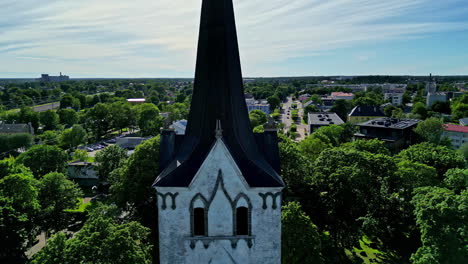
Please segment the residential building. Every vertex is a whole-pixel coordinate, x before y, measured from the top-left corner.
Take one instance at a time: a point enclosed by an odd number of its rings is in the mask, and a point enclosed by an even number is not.
[[[468,117],[466,117],[462,119],[459,119],[459,124],[463,126],[467,126],[468,124]]]
[[[446,102],[447,100],[447,94],[442,92],[437,92],[433,93],[429,93],[426,98],[426,107],[429,108],[436,102],[438,101],[442,102]]]
[[[157,193],[158,229],[159,263],[258,263],[281,264],[281,214],[282,190],[285,186],[280,174],[280,165],[277,132],[274,127],[266,128],[264,133],[253,134],[245,106],[245,102],[232,0],[203,0],[195,78],[189,118],[185,135],[181,136],[175,135],[174,129],[162,129],[161,134],[159,165],[160,172],[153,185]]]
[[[176,135],[184,135],[186,130],[187,124],[187,120],[183,119],[184,120],[180,120],[175,122],[170,126],[175,130]]]
[[[309,133],[312,133],[317,129],[324,126],[327,126],[335,124],[335,125],[339,125],[344,123],[342,119],[335,113],[329,112],[313,112],[308,114],[308,127]]]
[[[451,124],[445,124],[443,136],[449,138],[452,144],[452,145],[455,149],[459,149],[460,147],[466,143],[468,143],[468,126],[455,125]]]
[[[379,119],[374,119],[358,124],[359,132],[354,135],[356,139],[378,139],[384,141],[386,145],[391,151],[396,152],[412,144],[416,143],[417,136],[415,134],[413,130],[421,120],[414,119],[406,119],[384,118],[377,118]]]
[[[37,79],[37,81],[48,82],[61,82],[68,81],[70,80],[69,76],[65,75],[62,75],[61,71],[59,76],[51,76],[48,74],[41,74],[41,78]]]
[[[266,100],[256,100],[253,98],[249,98],[251,99],[245,99],[247,105],[248,111],[249,112],[255,110],[259,110],[263,112],[267,115],[271,114],[270,113],[270,106]]]
[[[303,94],[301,95],[300,95],[298,99],[299,99],[299,101],[303,102],[310,98],[312,96],[309,94]]]
[[[331,94],[331,98],[335,99],[336,100],[341,99],[348,100],[352,100],[354,98],[354,94],[352,93],[336,92],[332,92]]]
[[[2,122],[0,122],[0,134],[14,134],[25,133],[29,134],[34,135],[34,129],[31,123],[25,124],[6,124]]]
[[[392,105],[402,105],[403,103],[403,93],[385,93],[384,95],[384,99],[389,101]]]
[[[129,103],[136,104],[142,104],[146,102],[146,99],[144,98],[131,98],[127,99],[128,104]]]
[[[355,124],[361,123],[370,120],[378,118],[382,118],[386,116],[385,115],[382,110],[379,106],[356,106],[356,107],[352,109],[350,113],[348,115],[348,122]]]

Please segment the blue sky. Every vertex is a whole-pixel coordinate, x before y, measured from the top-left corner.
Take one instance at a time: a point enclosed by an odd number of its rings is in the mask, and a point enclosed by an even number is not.
[[[468,0],[234,0],[243,73],[247,77],[325,75],[365,75],[369,74],[416,75],[425,75],[431,72],[437,75],[468,75]],[[83,77],[193,77],[195,63],[201,0],[5,0],[0,0],[0,78],[38,77],[42,73],[56,74],[60,71],[76,78]]]

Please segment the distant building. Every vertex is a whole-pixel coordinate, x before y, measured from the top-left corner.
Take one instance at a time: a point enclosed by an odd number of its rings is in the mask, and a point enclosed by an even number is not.
[[[29,134],[34,135],[34,129],[31,124],[32,123],[24,124],[6,124],[2,122],[0,122],[0,134],[14,134],[25,133]]]
[[[298,99],[299,99],[299,101],[303,102],[310,98],[312,96],[309,94],[303,94],[301,95],[300,95]]]
[[[354,98],[354,94],[352,93],[336,92],[332,92],[331,94],[331,98],[335,99],[336,100],[341,99],[348,100],[352,100]]]
[[[429,82],[426,83],[426,94],[428,94],[435,93],[437,90],[437,84],[435,80],[432,76],[432,74],[430,74],[429,79],[430,79]]]
[[[314,112],[308,114],[308,125],[309,133],[313,132],[317,129],[324,126],[327,126],[335,124],[335,125],[339,125],[344,123],[342,119],[335,113],[327,112]]]
[[[348,115],[348,122],[355,124],[378,118],[382,118],[386,116],[385,115],[381,109],[377,106],[356,106],[356,107],[352,109],[350,113]]]
[[[70,80],[69,76],[65,75],[62,75],[61,71],[59,76],[51,76],[48,74],[43,74],[42,73],[41,78],[37,79],[38,81],[47,82],[61,82],[68,81]]]
[[[359,132],[354,135],[356,139],[378,139],[384,141],[389,149],[396,152],[412,144],[416,143],[416,136],[413,130],[417,125],[421,121],[414,119],[406,119],[384,118],[380,118],[371,120],[358,124]]]
[[[185,135],[185,131],[187,126],[187,120],[183,119],[184,120],[180,120],[175,122],[170,126],[175,130],[176,135]]]
[[[118,138],[116,144],[117,145],[122,148],[125,149],[132,150],[134,149],[140,144],[144,141],[149,139],[150,138],[140,137],[124,137],[122,138]]]
[[[446,102],[447,100],[447,94],[439,92],[434,92],[436,93],[429,93],[426,98],[426,107],[429,108],[436,102],[438,101],[442,102]]]
[[[403,103],[403,94],[401,93],[385,93],[384,95],[384,99],[390,101],[391,104],[394,105],[402,105]]]
[[[468,124],[468,117],[466,117],[462,119],[459,119],[459,124],[463,126],[467,126]]]
[[[443,135],[451,140],[452,145],[455,149],[459,149],[462,145],[468,142],[468,128],[467,126],[455,125],[451,124],[447,124],[443,126],[445,126]]]
[[[270,106],[266,100],[256,100],[253,98],[247,98],[249,99],[245,99],[247,105],[248,111],[249,112],[255,110],[259,110],[263,112],[267,115],[271,114],[270,113]]]
[[[71,180],[72,178],[74,182],[76,182],[81,186],[85,186],[89,187],[94,186],[99,184],[99,178],[95,169],[95,168],[94,164],[86,162],[79,161],[75,161],[75,162],[68,163],[68,169],[67,167],[68,176]]]
[[[134,104],[141,104],[146,102],[146,99],[144,98],[129,98],[131,99],[127,99],[127,102]]]

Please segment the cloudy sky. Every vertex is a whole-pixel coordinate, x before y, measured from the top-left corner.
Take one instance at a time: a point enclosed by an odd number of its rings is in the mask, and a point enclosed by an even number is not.
[[[242,65],[244,76],[258,77],[266,76],[345,75],[381,74],[427,74],[431,72],[438,75],[461,74],[468,75],[468,0],[234,0]],[[73,77],[193,77],[196,53],[201,0],[0,0],[0,78],[36,77],[43,73],[57,74],[61,71]]]

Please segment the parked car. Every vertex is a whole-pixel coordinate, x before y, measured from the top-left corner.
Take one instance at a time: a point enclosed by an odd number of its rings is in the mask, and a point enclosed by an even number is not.
[[[94,149],[90,147],[87,147],[85,148],[87,152],[91,152],[95,150]]]

